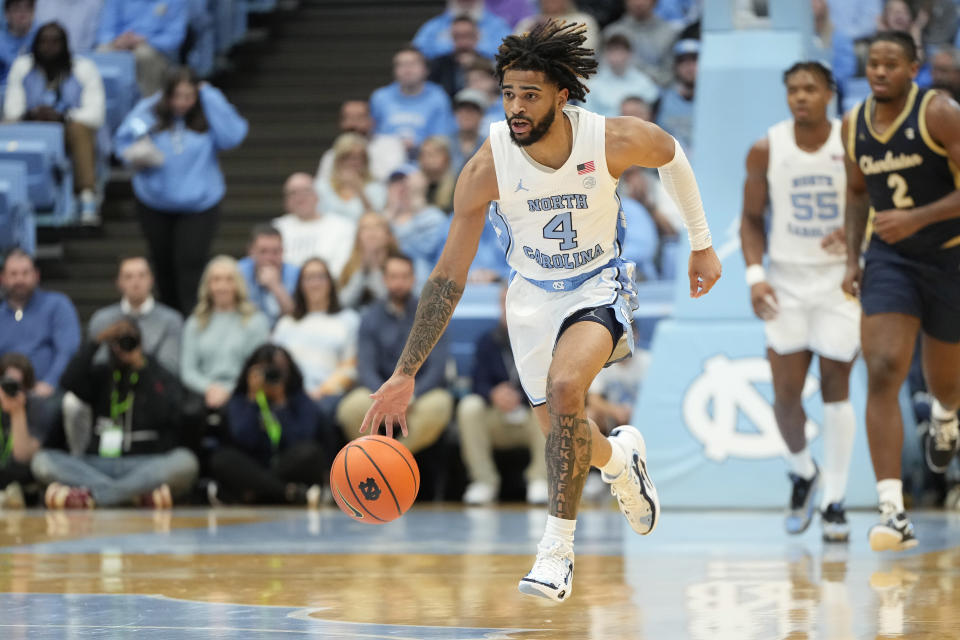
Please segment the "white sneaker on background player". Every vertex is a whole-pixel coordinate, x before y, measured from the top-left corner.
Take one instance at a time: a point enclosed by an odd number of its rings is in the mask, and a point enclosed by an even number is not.
[[[657,492],[648,474],[645,462],[646,456],[645,442],[638,429],[630,425],[621,425],[613,430],[608,438],[612,446],[618,447],[623,451],[626,462],[625,467],[616,478],[602,473],[602,479],[611,485],[611,493],[616,497],[621,511],[633,530],[642,535],[649,535],[655,528],[659,518],[660,507]]]

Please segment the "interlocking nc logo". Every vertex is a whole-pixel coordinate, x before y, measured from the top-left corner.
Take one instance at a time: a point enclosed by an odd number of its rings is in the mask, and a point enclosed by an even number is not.
[[[766,359],[755,357],[732,360],[720,353],[706,361],[703,371],[688,388],[683,401],[683,417],[688,430],[704,445],[706,458],[720,462],[729,457],[757,459],[783,456],[786,449],[778,429],[771,404],[757,389],[757,384],[771,384],[772,378],[769,364]],[[802,395],[804,399],[818,392],[819,383],[815,377],[807,375]],[[818,426],[808,418],[805,430],[808,441],[812,441],[818,433]],[[738,429],[741,412],[750,424],[746,430]]]
[[[381,490],[374,478],[371,477],[360,483],[358,487],[365,499],[369,501],[375,501],[381,496]]]
[[[556,290],[564,290],[566,285],[564,281],[561,281],[557,280],[559,281],[554,281],[552,286]]]

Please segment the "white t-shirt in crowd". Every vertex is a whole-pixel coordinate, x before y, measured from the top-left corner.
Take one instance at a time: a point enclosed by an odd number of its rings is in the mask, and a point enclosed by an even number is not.
[[[273,341],[277,344],[286,347],[303,373],[305,390],[309,392],[319,386],[345,362],[356,357],[359,315],[351,309],[344,309],[334,314],[318,312],[309,313],[298,321],[290,316],[285,316],[278,321],[273,334]]]
[[[308,258],[319,257],[326,262],[335,280],[339,278],[340,274],[350,255],[355,241],[356,225],[353,221],[340,216],[325,214],[316,219],[305,221],[294,214],[287,214],[273,220],[272,224],[281,233],[284,248],[283,261],[300,267]]]

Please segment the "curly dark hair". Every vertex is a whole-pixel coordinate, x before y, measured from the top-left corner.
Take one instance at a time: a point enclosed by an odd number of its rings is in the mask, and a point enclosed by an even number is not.
[[[798,62],[793,65],[783,73],[783,81],[786,85],[791,76],[796,73],[802,71],[806,71],[815,75],[819,75],[826,85],[829,90],[836,91],[836,82],[830,69],[820,62],[812,60]]]
[[[569,91],[570,99],[584,101],[589,90],[582,81],[597,71],[597,63],[592,49],[583,46],[586,39],[586,25],[582,24],[548,20],[537,24],[530,32],[519,35],[512,35],[505,37],[496,57],[496,74],[501,85],[506,70],[518,70],[543,72],[548,80]]]

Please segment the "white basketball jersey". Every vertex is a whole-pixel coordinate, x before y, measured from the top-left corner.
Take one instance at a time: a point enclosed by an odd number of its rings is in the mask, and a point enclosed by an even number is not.
[[[819,246],[823,238],[843,226],[846,186],[843,145],[841,139],[841,122],[835,119],[831,121],[832,129],[826,142],[816,152],[806,152],[797,146],[794,133],[794,123],[791,118],[774,125],[768,129],[769,155],[767,177],[771,214],[768,237],[770,259],[774,261],[804,264],[824,264],[844,262],[846,257],[831,255]]]
[[[609,174],[605,154],[605,118],[575,106],[566,106],[563,110],[573,126],[573,142],[570,156],[561,168],[555,170],[536,163],[522,148],[511,141],[507,121],[499,121],[490,125],[490,138],[500,196],[490,209],[490,220],[506,253],[507,263],[519,274],[545,289],[570,290],[619,257],[625,222],[616,193],[617,181]]]

